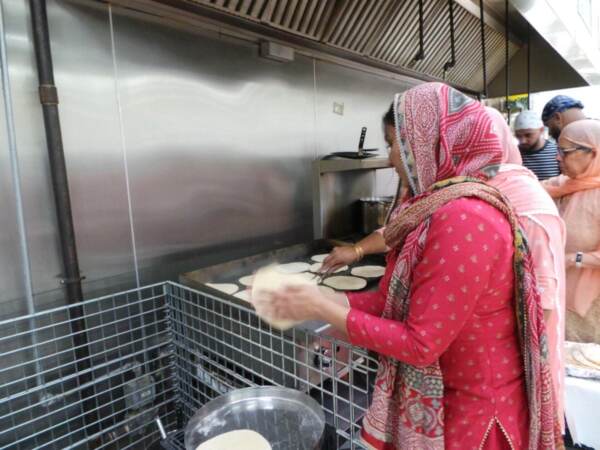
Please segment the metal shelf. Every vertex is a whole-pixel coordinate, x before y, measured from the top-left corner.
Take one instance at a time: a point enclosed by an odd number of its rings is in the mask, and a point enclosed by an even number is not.
[[[383,169],[392,167],[387,157],[385,158],[375,157],[361,160],[347,159],[341,159],[318,160],[314,162],[315,166],[318,167],[318,172],[321,174],[326,173],[347,171],[360,170],[364,170]]]

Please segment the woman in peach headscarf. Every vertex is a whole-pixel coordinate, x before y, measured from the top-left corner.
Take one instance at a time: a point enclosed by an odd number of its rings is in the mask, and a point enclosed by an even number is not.
[[[566,224],[567,233],[566,250],[566,284],[567,288],[566,303],[567,308],[566,327],[566,338],[571,341],[600,343],[600,149],[600,122],[593,120],[581,120],[568,125],[563,130],[559,139],[559,161],[563,175],[545,181],[544,186],[557,203],[560,214]]]
[[[563,352],[565,321],[565,273],[564,264],[565,232],[564,224],[552,199],[540,184],[535,174],[523,166],[519,150],[514,141],[510,130],[503,116],[496,109],[487,107],[487,111],[493,122],[494,130],[500,139],[503,149],[503,158],[496,174],[488,180],[488,184],[494,186],[508,198],[519,218],[520,223],[530,245],[531,254],[542,302],[548,337],[549,353],[559,417],[563,418],[564,376],[564,356]],[[565,427],[562,419],[561,426]]]

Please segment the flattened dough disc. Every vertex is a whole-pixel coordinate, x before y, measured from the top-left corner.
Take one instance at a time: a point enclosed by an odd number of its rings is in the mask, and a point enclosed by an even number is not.
[[[296,275],[303,277],[304,278],[312,284],[316,284],[318,280],[318,276],[316,274],[308,272],[304,272]]]
[[[318,288],[323,294],[328,295],[335,294],[335,290],[327,286],[318,286]]]
[[[231,295],[235,294],[239,289],[237,285],[230,283],[206,283],[206,286],[210,287],[226,294]]]
[[[237,281],[244,286],[248,287],[252,286],[254,275],[248,275],[246,276],[242,277]]]
[[[321,263],[326,259],[329,254],[319,254],[317,255],[313,255],[311,258],[312,261]]]
[[[234,294],[234,297],[238,298],[247,302],[251,302],[251,291],[248,289],[246,289]]]
[[[376,265],[367,265],[355,267],[351,270],[351,274],[355,276],[366,278],[378,278],[383,276],[385,272],[385,267]]]
[[[231,450],[235,449],[254,450],[272,450],[272,448],[268,441],[260,434],[251,430],[236,430],[230,432],[224,433],[213,438],[199,445],[195,450]]]
[[[365,279],[360,278],[352,276],[334,276],[328,278],[322,283],[336,290],[341,291],[361,290],[365,287],[367,283]]]
[[[316,273],[320,273],[321,268],[323,263],[319,262],[315,263],[310,266],[310,272]],[[350,268],[346,265],[341,267],[333,272],[333,273],[337,273],[346,271]]]
[[[256,273],[252,290],[252,302],[258,315],[264,320],[272,326],[281,330],[286,330],[300,323],[294,320],[282,319],[273,316],[269,292],[276,291],[286,286],[295,285],[307,285],[316,283],[307,279],[306,274],[283,274],[277,270],[278,266],[269,266],[261,269]]]
[[[310,264],[303,262],[291,262],[293,263],[288,263],[275,266],[275,270],[283,274],[296,274],[306,272],[310,269]]]

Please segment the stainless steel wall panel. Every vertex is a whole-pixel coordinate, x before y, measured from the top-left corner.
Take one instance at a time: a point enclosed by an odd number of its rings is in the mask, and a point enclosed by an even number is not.
[[[317,155],[356,148],[361,126],[368,126],[366,146],[383,148],[381,117],[396,92],[409,88],[408,84],[300,56],[293,63],[279,63],[259,58],[256,45],[208,37],[123,15],[115,8],[114,20],[118,78],[114,76],[108,10],[106,4],[52,0],[48,2],[50,32],[76,233],[85,293],[89,296],[132,287],[134,266],[123,149],[126,153],[131,185],[132,216],[143,283],[170,278],[208,264],[312,239],[312,191],[311,162]],[[4,1],[17,138],[21,162],[26,219],[37,308],[65,302],[59,282],[61,267],[45,139],[38,93],[27,1]],[[0,315],[4,317],[24,313],[18,257],[14,206],[8,173],[2,172],[0,231],[0,284]],[[325,31],[321,19],[334,13],[334,2],[297,2],[291,25],[322,35]],[[393,192],[396,183],[388,171],[376,176],[377,194]],[[251,14],[265,14],[265,2],[238,3]],[[117,92],[121,98],[124,147],[121,140]],[[333,102],[344,103],[344,116],[333,114]],[[0,153],[0,171],[6,170],[7,151]],[[299,6],[311,20],[296,21]],[[6,147],[3,120],[0,126],[0,146]]]
[[[2,90],[0,90],[0,211],[3,211],[0,215],[0,280],[0,317],[7,314],[6,302],[24,296],[25,292],[21,270],[20,259],[14,191],[11,176],[7,131],[6,125],[5,100]],[[2,6],[6,14],[6,5]],[[18,312],[25,312],[24,303],[23,309]],[[5,17],[5,24],[9,18]]]
[[[93,8],[69,2],[52,2],[49,11],[49,16],[56,84],[59,90],[62,133],[69,177],[74,222],[82,274],[86,276],[84,287],[103,279],[123,274],[132,274],[134,269],[126,187],[112,59],[108,10],[105,4]]]
[[[84,293],[94,296],[102,286],[111,291],[117,287],[131,287],[133,261],[129,238],[121,153],[119,144],[114,85],[110,55],[110,46],[107,9],[99,4],[97,8],[84,7],[74,3],[48,1],[48,16],[66,159],[81,268],[84,276]],[[37,90],[37,77],[31,37],[28,3],[24,1],[5,1],[8,46],[18,148],[20,157],[26,223],[28,234],[34,292],[38,309],[64,303],[63,292],[60,280],[62,270],[44,130]],[[0,314],[8,316],[24,312],[22,293],[13,298],[9,284],[5,296],[12,296],[11,301],[2,302]],[[18,267],[10,252],[2,251],[1,259],[10,258],[2,267],[2,273],[10,273]],[[4,236],[11,226],[2,222],[0,230]],[[14,212],[2,217],[14,222]],[[19,276],[13,276],[13,283],[21,282]]]
[[[312,230],[310,161],[314,158],[313,68],[310,59],[298,57],[295,62],[282,64],[258,58],[255,46],[235,45],[115,15],[115,29],[119,75],[118,82],[123,111],[123,120],[130,171],[134,223],[140,263],[146,270],[142,278],[146,283],[153,265],[163,266],[165,275],[173,277],[171,257],[204,249],[204,254],[191,264],[200,265],[219,255],[207,249],[220,245],[241,246],[233,249],[243,255],[249,241],[264,239],[263,247],[275,246],[274,236],[281,236],[280,245],[310,239]]]
[[[33,287],[35,294],[52,291],[59,287],[58,278],[61,271],[54,212],[52,208],[53,202],[42,117],[37,88],[37,76],[34,54],[30,34],[30,22],[28,1],[4,1],[7,47],[9,63],[17,144],[20,162],[23,200],[31,263]],[[12,315],[25,312],[25,305],[21,298],[2,303],[3,315]],[[18,267],[18,259],[7,260],[3,252],[2,272],[11,267]],[[9,221],[15,222],[15,212],[13,208]],[[3,234],[5,229],[2,223]]]

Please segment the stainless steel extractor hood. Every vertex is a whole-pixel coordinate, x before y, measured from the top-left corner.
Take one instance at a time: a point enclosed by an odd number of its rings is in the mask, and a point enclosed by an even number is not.
[[[111,3],[172,18],[185,17],[187,24],[191,20],[208,21],[222,30],[228,29],[292,46],[382,70],[424,80],[444,80],[471,93],[483,92],[482,34],[480,24],[480,0],[189,0],[112,0]],[[505,25],[505,0],[483,0],[487,87],[492,95],[505,95],[504,69],[508,58],[511,76],[509,94],[579,86],[586,83],[596,83],[600,78],[600,62],[598,22],[593,0],[510,0],[508,53],[506,52]],[[533,59],[545,59],[544,73],[537,73],[529,84],[529,57],[524,55],[534,52]],[[422,6],[423,58],[414,58],[420,51],[419,2]],[[448,68],[451,57],[451,38],[454,34],[455,64]],[[450,5],[452,6],[454,28],[450,26]],[[526,42],[531,44],[528,52]]]
[[[553,48],[590,84],[600,84],[600,28],[600,6],[597,1],[589,0],[568,1],[562,0],[511,0],[512,4],[520,13]]]
[[[423,29],[424,59],[414,59],[419,50],[419,15],[418,0],[153,0],[115,0],[114,3],[147,10],[152,4],[181,13],[210,19],[232,26],[296,45],[319,49],[326,53],[373,66],[379,69],[394,71],[418,78],[443,80],[473,92],[483,92],[483,82],[481,34],[479,16],[463,7],[459,2],[453,1],[455,48],[455,65],[445,72],[444,67],[451,57],[449,0],[423,0]],[[486,70],[488,83],[505,66],[505,40],[503,30],[492,23],[486,14],[485,26]],[[513,56],[522,45],[522,41],[512,35],[509,44],[509,57]]]

